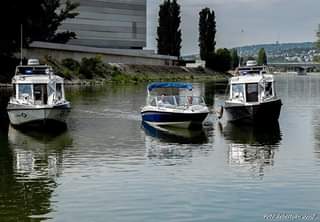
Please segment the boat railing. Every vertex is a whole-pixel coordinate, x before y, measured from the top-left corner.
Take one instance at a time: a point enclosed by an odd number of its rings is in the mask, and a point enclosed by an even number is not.
[[[37,66],[20,66],[16,67],[15,75],[49,75],[53,74],[53,68],[47,65],[39,65]]]
[[[206,105],[203,97],[199,96],[149,96],[147,103],[149,105],[157,107],[176,108],[183,108],[191,106],[201,105],[202,106]]]

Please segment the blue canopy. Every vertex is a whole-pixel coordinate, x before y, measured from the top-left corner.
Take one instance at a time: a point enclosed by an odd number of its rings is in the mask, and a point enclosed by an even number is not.
[[[185,89],[192,90],[192,84],[188,83],[174,82],[161,82],[157,83],[153,83],[148,85],[148,91],[151,91],[158,88],[174,88]]]

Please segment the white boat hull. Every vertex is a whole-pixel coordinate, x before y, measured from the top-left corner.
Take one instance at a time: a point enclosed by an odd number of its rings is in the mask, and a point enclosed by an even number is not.
[[[11,124],[17,126],[28,124],[36,124],[45,125],[52,122],[65,124],[68,114],[70,111],[70,105],[68,104],[61,105],[57,106],[47,107],[38,107],[40,108],[23,106],[13,105],[9,104],[8,107],[8,113],[10,121]]]

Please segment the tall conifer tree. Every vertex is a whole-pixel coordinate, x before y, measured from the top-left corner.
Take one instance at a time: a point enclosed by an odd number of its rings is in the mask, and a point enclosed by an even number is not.
[[[180,52],[182,39],[182,36],[180,28],[181,19],[180,14],[180,6],[176,0],[166,0],[160,5],[159,16],[159,25],[157,29],[158,39],[157,37],[158,47],[158,53],[163,55],[180,56]]]
[[[258,65],[267,65],[267,56],[264,48],[262,48],[259,50],[258,57]]]
[[[232,49],[230,53],[231,55],[231,68],[234,69],[239,66],[239,58],[238,54],[237,49]]]
[[[216,29],[215,12],[212,10],[211,12],[209,8],[203,8],[199,14],[200,15],[199,24],[199,38],[200,56],[202,60],[208,61],[212,55],[215,51],[216,42],[215,41]]]

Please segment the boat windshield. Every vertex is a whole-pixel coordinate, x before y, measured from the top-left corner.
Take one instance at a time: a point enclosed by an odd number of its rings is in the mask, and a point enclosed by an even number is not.
[[[30,84],[19,84],[18,87],[18,97],[19,99],[24,101],[28,101],[32,100],[32,85]]]
[[[17,99],[21,101],[20,102],[28,104],[39,105],[45,105],[58,103],[64,100],[64,92],[63,85],[62,83],[58,83],[54,85],[45,84],[41,83],[42,84],[17,84],[17,87],[15,87],[16,91],[14,94],[13,99]]]
[[[205,105],[205,101],[204,101],[203,97],[195,96],[167,96],[161,95],[163,96],[154,96],[149,98],[148,105],[154,106],[161,107],[173,108],[190,106],[199,105]]]
[[[232,87],[232,92],[231,99],[235,100],[244,101],[244,84],[233,84]]]

